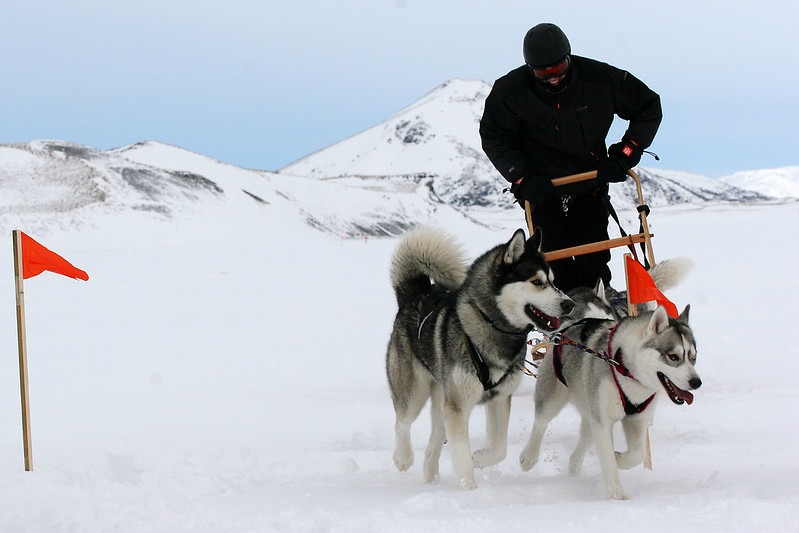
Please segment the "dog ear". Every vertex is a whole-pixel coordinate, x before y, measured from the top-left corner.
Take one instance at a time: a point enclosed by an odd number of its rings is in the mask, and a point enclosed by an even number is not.
[[[533,234],[527,241],[527,246],[533,249],[537,253],[541,254],[542,242],[542,230],[540,227],[536,227]]]
[[[510,241],[507,243],[505,253],[502,260],[507,264],[516,263],[523,254],[525,250],[525,232],[521,229],[517,229]]]
[[[604,281],[602,278],[599,278],[596,284],[594,289],[594,293],[603,303],[607,304],[609,303],[607,299],[605,290]]]
[[[684,324],[688,324],[689,319],[690,305],[691,304],[688,304],[678,318],[678,321]]]
[[[660,304],[653,313],[648,326],[649,333],[653,336],[660,334],[668,328],[669,324],[669,317],[665,307]]]

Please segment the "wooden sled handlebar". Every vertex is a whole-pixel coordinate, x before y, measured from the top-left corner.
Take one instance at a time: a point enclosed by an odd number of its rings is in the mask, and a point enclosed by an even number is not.
[[[553,251],[545,252],[543,257],[548,261],[550,261],[597,252],[628,245],[644,242],[646,251],[650,264],[655,265],[655,260],[651,240],[653,236],[649,230],[645,210],[640,210],[639,215],[643,232],[625,237],[616,238]],[[553,179],[552,184],[557,187],[594,179],[597,175],[597,171],[590,171]],[[644,206],[643,195],[639,176],[632,170],[628,170],[627,175],[631,177],[636,185],[639,206]],[[529,234],[532,235],[534,231],[530,201],[525,201],[525,213]]]

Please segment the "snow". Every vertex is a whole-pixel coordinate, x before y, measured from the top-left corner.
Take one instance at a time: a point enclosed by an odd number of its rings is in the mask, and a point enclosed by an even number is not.
[[[788,197],[799,198],[799,165],[779,168],[737,172],[729,176],[723,177],[719,180],[731,185],[775,197]]]
[[[576,412],[569,407],[552,423],[544,441],[541,463],[530,473],[522,472],[517,459],[532,426],[534,379],[525,378],[513,401],[507,460],[477,474],[478,490],[459,491],[445,447],[440,485],[424,485],[420,465],[430,421],[426,411],[412,431],[418,462],[405,474],[393,466],[393,413],[384,372],[384,353],[395,309],[387,271],[396,239],[339,239],[314,230],[297,218],[266,218],[255,203],[243,198],[226,204],[205,199],[196,214],[181,212],[168,221],[119,212],[97,214],[79,229],[59,226],[38,240],[91,274],[86,283],[47,273],[25,281],[34,460],[34,472],[23,472],[10,231],[0,239],[8,258],[0,263],[0,284],[7,287],[7,305],[0,307],[4,356],[0,360],[0,531],[203,531],[382,532],[405,531],[783,531],[795,529],[799,515],[797,350],[791,336],[799,293],[792,240],[781,229],[798,227],[799,204],[678,206],[653,210],[649,218],[658,259],[689,255],[697,265],[682,285],[667,294],[680,308],[689,303],[699,349],[698,368],[704,383],[691,407],[661,402],[651,429],[654,470],[638,468],[620,473],[623,485],[633,500],[606,501],[595,456],[589,454],[583,475],[570,479],[565,468],[579,428]],[[519,211],[483,212],[490,229],[454,216],[443,218],[446,231],[457,236],[473,256],[506,239],[523,222]],[[477,407],[470,420],[473,448],[485,437],[482,407]],[[616,256],[614,267],[617,286],[622,262]]]

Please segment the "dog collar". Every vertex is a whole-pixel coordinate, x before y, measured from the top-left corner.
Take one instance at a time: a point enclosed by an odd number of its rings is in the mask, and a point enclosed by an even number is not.
[[[529,326],[523,330],[510,331],[499,327],[494,322],[473,300],[468,301],[480,314],[485,321],[494,329],[499,332],[507,335],[522,336],[526,337],[534,328],[532,325]]]

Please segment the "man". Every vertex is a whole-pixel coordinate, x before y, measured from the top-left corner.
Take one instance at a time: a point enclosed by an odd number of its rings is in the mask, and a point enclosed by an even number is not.
[[[549,251],[607,239],[608,210],[607,206],[608,182],[624,182],[627,170],[637,165],[644,150],[651,145],[663,116],[659,96],[631,74],[610,65],[572,54],[569,40],[558,26],[546,23],[537,25],[528,31],[523,42],[524,64],[497,80],[486,100],[480,128],[483,149],[498,171],[511,185],[510,189],[523,208],[525,201],[530,201],[534,225],[543,229],[543,250]],[[551,262],[556,284],[564,291],[581,286],[593,287],[601,277],[608,286],[612,275],[608,266],[611,252],[606,251]],[[598,170],[597,180],[554,188],[550,179],[591,170]],[[630,121],[621,141],[606,148],[606,138],[615,116]]]

